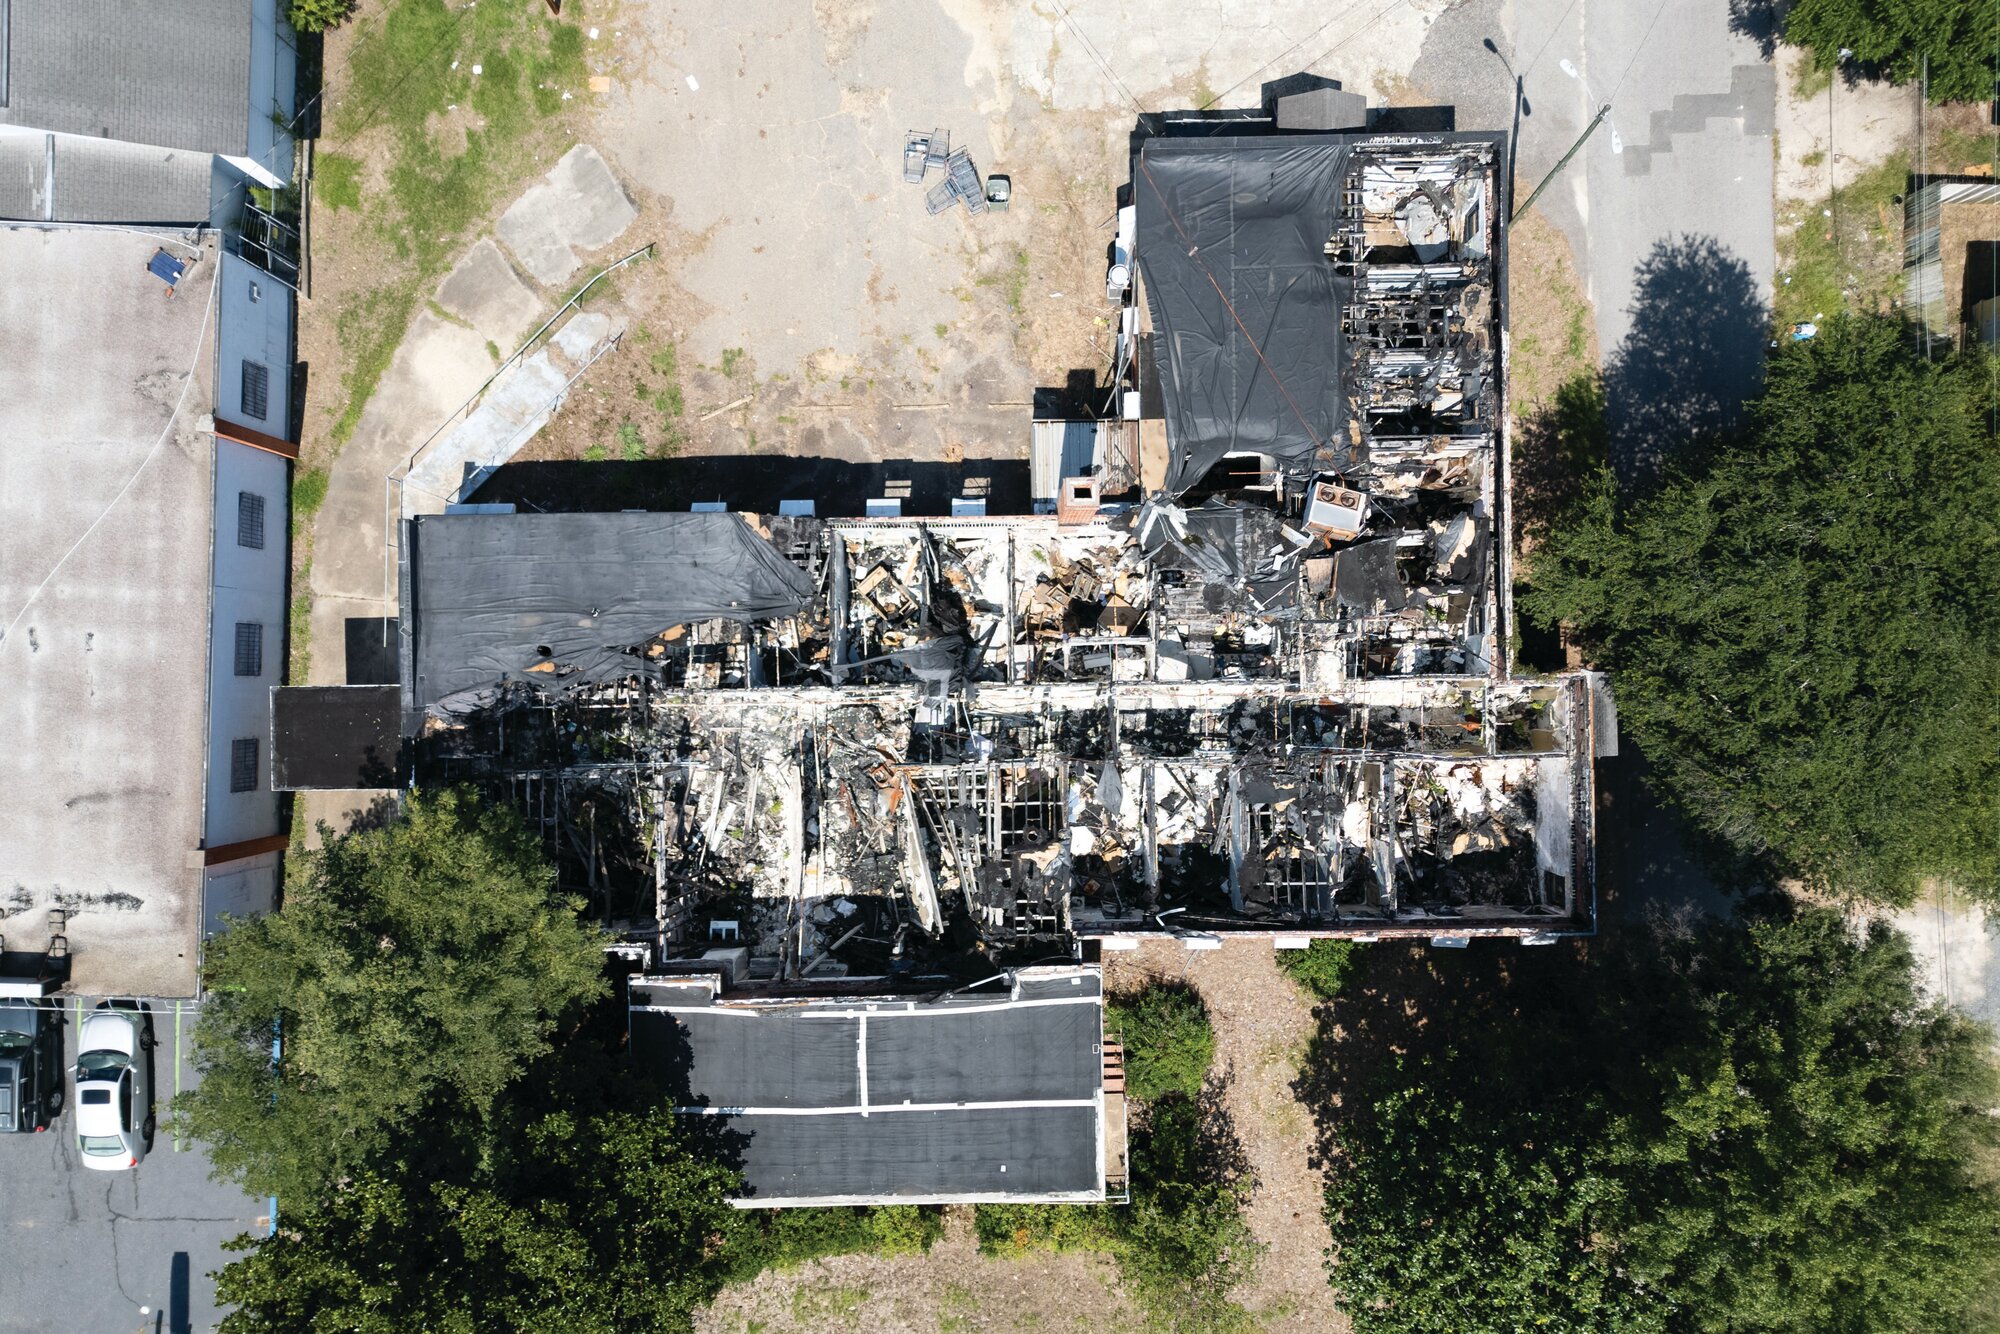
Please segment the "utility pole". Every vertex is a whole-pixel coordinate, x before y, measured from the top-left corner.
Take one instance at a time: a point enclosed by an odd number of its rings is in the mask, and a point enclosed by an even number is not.
[[[1568,150],[1536,187],[1527,200],[1515,210],[1508,220],[1510,225],[1518,221],[1535,202],[1547,187],[1582,147],[1593,132],[1605,119],[1611,109],[1610,102],[1600,105],[1596,115]]]

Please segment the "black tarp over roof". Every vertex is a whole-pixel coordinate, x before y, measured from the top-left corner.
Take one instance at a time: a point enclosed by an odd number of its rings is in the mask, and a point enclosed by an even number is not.
[[[402,623],[411,637],[407,701],[413,710],[453,709],[454,697],[476,699],[505,681],[524,681],[551,691],[618,677],[637,666],[629,651],[677,624],[720,618],[746,621],[791,615],[804,608],[812,593],[808,578],[736,513],[588,513],[424,516],[408,525]],[[556,671],[529,670],[553,662]]]
[[[635,983],[630,1017],[632,1054],[663,1082],[676,1107],[705,1109],[740,1154],[746,1204],[898,1200],[1099,1197],[1104,1187],[1100,1142],[1102,979],[1077,970],[1023,970],[1015,993],[972,991],[944,1001],[809,1001],[754,1007],[713,1005],[703,986]]]
[[[1289,471],[1305,475],[1321,447],[1345,447],[1346,414],[1339,315],[1349,288],[1326,255],[1351,149],[1341,138],[1150,139],[1140,147],[1134,181],[1138,260],[1157,335],[1170,450],[1165,491],[1176,496],[1194,486],[1227,452],[1254,451],[1271,455]]]

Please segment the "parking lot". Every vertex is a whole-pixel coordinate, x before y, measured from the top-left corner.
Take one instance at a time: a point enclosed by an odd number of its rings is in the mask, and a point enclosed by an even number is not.
[[[197,1004],[191,1001],[141,1000],[153,1016],[155,1039],[152,1071],[157,1132],[148,1154],[136,1169],[113,1173],[92,1172],[80,1162],[72,1111],[67,1105],[48,1132],[0,1138],[0,1327],[0,1331],[157,1331],[204,1331],[219,1323],[210,1274],[228,1260],[221,1243],[240,1233],[268,1228],[270,1203],[209,1180],[207,1158],[196,1145],[176,1146],[166,1121],[174,1091],[191,1086],[196,1074],[186,1060]],[[66,999],[65,1061],[73,1062],[80,1018],[89,1003]]]

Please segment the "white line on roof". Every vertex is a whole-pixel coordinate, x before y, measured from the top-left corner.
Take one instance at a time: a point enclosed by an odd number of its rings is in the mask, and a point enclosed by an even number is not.
[[[766,1017],[779,1016],[799,1018],[855,1020],[865,1016],[877,1018],[904,1017],[931,1018],[1024,1009],[1032,1007],[1101,1004],[1102,996],[1094,994],[1087,996],[1044,998],[979,1005],[956,1006],[913,1002],[901,1003],[905,1008],[832,1010],[802,1009],[795,1006],[742,1007],[735,1006],[631,1005],[631,1012]]]
[[[943,1112],[1080,1108],[1097,1108],[1098,1100],[1092,1097],[1076,1099],[1024,1100],[977,1102],[866,1104],[854,1106],[802,1107],[733,1107],[677,1106],[672,1109],[676,1114],[706,1116],[823,1116],[899,1112]]]
[[[857,1059],[859,1075],[859,1096],[862,1116],[866,1117],[868,1113],[867,1028],[867,1018],[865,1014],[859,1020],[857,1038]]]

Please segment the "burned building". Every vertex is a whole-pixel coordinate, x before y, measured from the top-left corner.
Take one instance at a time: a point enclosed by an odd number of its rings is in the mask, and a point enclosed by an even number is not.
[[[721,931],[751,948],[748,976],[787,984],[979,969],[1144,932],[1547,937],[1591,928],[1596,697],[1587,676],[1511,680],[1504,657],[1500,398],[1505,198],[1500,135],[1351,133],[1146,138],[1120,222],[1121,374],[1154,392],[1116,395],[1140,414],[1089,436],[1137,435],[1139,481],[1120,496],[1104,468],[1084,470],[1051,515],[819,520],[795,515],[450,513],[410,520],[402,544],[403,723],[424,781],[474,781],[515,802],[547,832],[568,884],[667,957],[705,951]]]
[[[1040,514],[819,519],[800,513],[535,513],[475,505],[406,520],[401,541],[401,755],[422,784],[468,782],[517,807],[547,839],[563,884],[645,956],[634,998],[633,1040],[673,1066],[688,1115],[723,1115],[752,1132],[753,1196],[786,1203],[884,1198],[1107,1198],[1121,1168],[1123,1112],[1064,1073],[1047,1075],[1073,1161],[1061,1171],[996,1185],[992,1151],[947,1147],[963,1122],[917,1098],[940,1147],[932,1168],[868,1187],[827,1164],[882,1151],[896,1118],[872,1118],[868,1050],[828,1049],[862,1086],[749,1094],[735,1043],[798,1052],[790,1025],[866,1028],[857,1017],[1005,983],[1014,999],[1038,966],[1089,961],[1152,934],[1198,946],[1241,934],[1292,946],[1311,938],[1545,941],[1594,928],[1594,770],[1609,702],[1587,673],[1515,679],[1507,667],[1503,321],[1506,198],[1500,135],[1216,133],[1142,137],[1106,264],[1118,344],[1108,416],[1035,426]],[[1097,1018],[1069,1042],[1117,1077]],[[980,1134],[988,1148],[1037,1137],[1021,1118]]]

